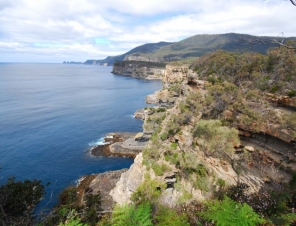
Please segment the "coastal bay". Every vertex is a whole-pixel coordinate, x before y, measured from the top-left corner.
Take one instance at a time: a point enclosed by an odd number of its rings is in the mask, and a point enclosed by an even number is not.
[[[1,64],[0,69],[0,124],[1,128],[0,135],[0,163],[1,167],[0,176],[0,184],[6,183],[8,177],[14,175],[17,180],[32,179],[42,180],[44,184],[50,182],[46,189],[47,193],[39,208],[43,207],[49,202],[47,208],[54,206],[57,202],[58,195],[66,186],[77,184],[77,179],[84,175],[128,168],[133,162],[132,158],[109,157],[95,157],[89,154],[89,149],[103,142],[103,138],[109,133],[116,131],[124,131],[136,133],[142,130],[142,121],[135,119],[133,115],[136,110],[145,106],[145,96],[161,88],[161,81],[151,81],[135,79],[111,74],[112,67],[59,64]],[[54,198],[50,200],[51,192]]]

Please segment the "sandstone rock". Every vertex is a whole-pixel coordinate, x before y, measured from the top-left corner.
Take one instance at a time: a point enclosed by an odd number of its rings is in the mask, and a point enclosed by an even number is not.
[[[143,121],[144,117],[144,109],[141,109],[137,110],[134,114],[135,118],[140,119],[142,119]]]
[[[120,179],[117,183],[115,187],[115,188],[110,191],[110,194],[115,202],[120,204],[127,203],[131,203],[130,199],[131,195],[144,180],[144,176],[146,171],[146,168],[142,163],[143,160],[142,153],[141,153],[136,156],[134,163],[131,166],[129,170],[121,175]]]
[[[92,194],[97,194],[98,191],[100,191],[102,200],[102,209],[105,210],[111,210],[113,206],[113,200],[111,196],[109,195],[110,191],[114,188],[116,184],[119,180],[121,176],[121,174],[127,171],[127,169],[123,169],[121,170],[113,171],[109,171],[104,173],[98,174],[91,182],[89,187]]]
[[[254,152],[256,150],[251,146],[245,146],[245,149],[250,152]]]
[[[154,93],[146,96],[146,103],[149,104],[157,104],[158,102],[158,97],[159,91],[157,91]]]
[[[189,67],[187,66],[182,66],[168,65],[167,64],[165,73],[163,77],[163,82],[166,88],[167,86],[168,88],[169,84],[180,83],[185,80],[187,80],[189,73]]]

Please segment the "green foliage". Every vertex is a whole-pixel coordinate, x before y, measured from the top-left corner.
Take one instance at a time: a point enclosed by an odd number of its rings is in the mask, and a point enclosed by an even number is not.
[[[159,226],[169,226],[167,225],[174,226],[189,226],[188,217],[187,219],[186,215],[179,215],[175,210],[162,206],[160,206],[156,214],[155,218],[157,222],[156,225]]]
[[[287,226],[289,226],[293,224],[291,223],[296,223],[296,213],[288,213],[280,215],[280,220],[281,218],[280,225]]]
[[[219,155],[225,156],[230,158],[234,154],[234,150],[233,146],[240,143],[238,136],[238,131],[232,127],[231,129],[222,125],[221,121],[217,120],[200,120],[196,125],[194,129],[193,135],[197,138],[197,141],[204,152],[208,155],[214,154]]]
[[[59,201],[60,205],[64,205],[68,207],[69,208],[74,208],[72,207],[76,206],[78,198],[77,196],[77,192],[75,187],[69,187],[65,189],[64,189],[59,196]]]
[[[259,89],[262,91],[267,91],[285,95],[286,90],[296,90],[296,86],[295,82],[296,78],[296,57],[295,53],[291,52],[284,48],[273,48],[268,51],[267,55],[263,55],[256,53],[243,53],[218,51],[207,54],[199,58],[191,67],[195,68],[202,79],[208,81],[214,85],[221,83],[221,80],[229,82],[234,84],[246,91],[250,89]]]
[[[174,150],[176,150],[178,146],[178,143],[171,143],[171,148]]]
[[[85,216],[82,217],[86,218],[83,220],[89,224],[89,225],[94,226],[95,226],[99,218],[97,214],[97,211],[101,210],[101,205],[102,203],[101,198],[101,194],[99,193],[95,194],[89,194],[85,196],[85,201],[86,211]]]
[[[289,184],[292,189],[296,189],[296,175],[295,171],[292,175],[292,177],[289,183]]]
[[[214,85],[217,81],[217,79],[213,76],[209,76],[207,79],[207,81],[213,84]],[[212,75],[213,72],[214,74],[214,71],[208,71],[208,74],[211,75]]]
[[[179,84],[174,84],[176,85],[172,85],[169,89],[169,91],[175,92],[180,95],[181,93],[181,88]]]
[[[296,95],[296,90],[292,90],[288,92],[288,96],[291,97],[295,97]]]
[[[70,211],[67,217],[67,220],[64,222],[62,222],[58,225],[61,226],[87,226],[87,224],[83,224],[80,219],[77,215],[77,213],[74,209]]]
[[[271,87],[270,92],[273,93],[277,92],[280,88],[278,85],[275,85]]]
[[[178,161],[178,154],[177,152],[173,153],[170,151],[166,151],[168,152],[165,152],[164,156],[166,161],[167,161],[175,165]]]
[[[158,147],[153,146],[149,148],[146,147],[142,152],[143,154],[143,159],[147,160],[154,159],[158,159],[160,156],[160,151]]]
[[[185,202],[191,199],[192,199],[193,196],[192,193],[191,193],[188,191],[184,189],[182,191],[182,195],[179,199],[178,201],[181,203]]]
[[[32,180],[16,181],[14,177],[10,177],[7,182],[0,187],[0,224],[5,225],[17,225],[22,224],[17,222],[22,222],[29,225],[32,220],[32,211],[36,205],[45,194],[44,186],[40,180]]]
[[[157,113],[161,112],[165,112],[166,110],[166,108],[157,108],[156,111]]]
[[[198,212],[198,215],[209,221],[214,221],[217,226],[230,226],[234,225],[247,226],[255,226],[261,224],[266,221],[256,213],[255,213],[251,207],[245,203],[244,204],[238,203],[225,196],[222,201],[214,200],[215,201],[210,201],[206,204],[207,208],[205,212]]]
[[[207,192],[210,190],[208,177],[195,177],[193,180],[192,178],[193,182],[193,186],[198,189],[202,191]],[[191,177],[193,177],[192,175]]]
[[[162,176],[164,172],[168,170],[169,168],[166,164],[162,164],[160,165],[156,163],[152,163],[151,167],[156,175],[158,176]]]
[[[218,178],[217,183],[220,188],[221,188],[225,187],[226,183],[225,180],[224,180],[220,178]]]
[[[143,183],[140,185],[138,187],[134,193],[132,194],[131,199],[133,202],[138,203],[152,202],[152,203],[157,200],[161,193],[161,189],[162,189],[164,185],[154,180],[153,181],[148,173],[146,176],[145,174],[145,179]]]
[[[296,113],[294,112],[292,113],[285,113],[283,117],[282,124],[283,122],[283,126],[293,129],[295,129],[296,127]]]
[[[168,134],[169,133],[165,132],[160,135],[160,139],[163,141],[167,139],[168,139]]]
[[[152,226],[151,206],[148,202],[144,202],[137,206],[133,204],[127,205],[117,205],[114,210],[112,214],[112,225],[117,226]]]

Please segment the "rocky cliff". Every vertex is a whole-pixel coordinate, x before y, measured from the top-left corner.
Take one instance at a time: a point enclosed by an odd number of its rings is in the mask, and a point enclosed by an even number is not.
[[[288,182],[291,177],[291,173],[296,171],[295,156],[296,151],[295,144],[295,128],[288,128],[281,124],[281,118],[285,114],[285,110],[275,108],[266,101],[260,105],[260,100],[257,104],[253,100],[235,97],[229,97],[241,104],[235,107],[232,111],[228,110],[217,113],[221,97],[223,101],[227,97],[214,92],[228,87],[224,90],[227,95],[237,89],[231,85],[213,85],[206,81],[198,80],[199,76],[186,66],[179,66],[167,65],[163,78],[163,89],[147,97],[147,102],[157,104],[156,108],[150,109],[144,115],[144,133],[152,134],[150,141],[144,150],[136,158],[134,163],[128,171],[124,173],[110,194],[117,203],[122,203],[135,201],[137,194],[148,195],[141,193],[141,186],[155,183],[154,189],[159,190],[160,194],[157,198],[160,203],[171,207],[183,202],[194,200],[202,200],[211,196],[215,191],[223,186],[231,186],[241,182],[247,187],[246,192],[251,193],[257,192],[263,187],[272,187],[274,183]],[[251,106],[258,112],[269,114],[266,121],[256,121],[256,113],[252,113],[254,118],[250,124],[245,122],[245,118],[249,116],[250,112],[240,106]],[[275,111],[275,116],[271,112]]]
[[[161,63],[148,62],[140,61],[116,61],[113,66],[113,68],[112,73],[120,75],[130,76],[132,77],[146,79],[161,79],[165,72],[165,64]]]

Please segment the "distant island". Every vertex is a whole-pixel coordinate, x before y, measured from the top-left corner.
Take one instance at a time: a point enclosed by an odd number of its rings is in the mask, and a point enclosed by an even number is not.
[[[63,64],[83,64],[83,62],[79,62],[69,61],[71,62],[67,61],[63,61]]]

